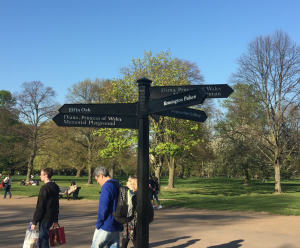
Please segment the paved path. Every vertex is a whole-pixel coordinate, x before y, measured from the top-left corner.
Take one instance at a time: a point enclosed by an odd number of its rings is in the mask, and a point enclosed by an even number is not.
[[[300,248],[300,216],[284,216],[261,214],[238,212],[197,210],[185,209],[164,208],[160,210],[155,210],[155,218],[154,222],[150,224],[150,248],[183,248],[187,247],[192,248],[235,248],[239,247],[246,248]],[[60,209],[59,222],[65,229],[67,244],[63,245],[62,248],[86,248],[90,247],[96,220],[98,203],[95,201],[84,200],[68,201],[63,198],[60,202]],[[10,199],[0,199],[0,248],[21,248],[23,243],[26,229],[33,215],[34,209],[36,204],[37,198],[14,196]]]

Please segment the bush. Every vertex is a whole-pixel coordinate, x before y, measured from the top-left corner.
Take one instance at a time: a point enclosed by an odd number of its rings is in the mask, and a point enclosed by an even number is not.
[[[26,171],[14,171],[14,175],[26,175]]]
[[[12,172],[8,171],[2,171],[2,175],[7,175],[7,174]]]

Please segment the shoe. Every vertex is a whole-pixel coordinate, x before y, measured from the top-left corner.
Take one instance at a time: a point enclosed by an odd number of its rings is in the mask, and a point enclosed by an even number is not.
[[[161,209],[162,208],[161,204],[157,209]]]
[[[10,195],[10,199],[12,196],[13,195]]]

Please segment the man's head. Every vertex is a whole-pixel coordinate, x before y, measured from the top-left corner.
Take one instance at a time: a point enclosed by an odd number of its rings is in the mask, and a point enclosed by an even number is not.
[[[53,174],[53,169],[48,167],[44,167],[46,168],[41,169],[40,177],[43,182],[50,180]]]
[[[9,179],[11,175],[9,172],[8,175]]]
[[[152,179],[152,175],[150,173],[149,178],[150,179]]]
[[[97,182],[98,183],[102,186],[108,179],[110,179],[108,170],[104,167],[102,166],[98,166],[94,171],[93,176],[94,174],[95,179]]]

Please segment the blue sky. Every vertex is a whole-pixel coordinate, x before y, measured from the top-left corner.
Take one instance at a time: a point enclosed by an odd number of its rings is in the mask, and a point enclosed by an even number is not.
[[[300,0],[253,0],[249,1],[235,0],[153,0],[149,1],[141,0],[117,0],[113,1],[89,0],[0,0],[0,90],[19,91],[22,83],[39,80],[47,86],[51,86],[58,94],[57,101],[63,104],[68,87],[87,78],[108,78],[119,77],[118,68],[129,65],[132,58],[143,58],[143,51],[150,51],[154,53],[170,51],[174,57],[197,63],[205,79],[205,84],[214,84],[227,83],[228,77],[236,70],[236,58],[246,51],[247,44],[257,36],[272,34],[276,29],[280,29],[288,33],[293,41],[300,44]]]

